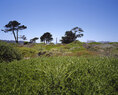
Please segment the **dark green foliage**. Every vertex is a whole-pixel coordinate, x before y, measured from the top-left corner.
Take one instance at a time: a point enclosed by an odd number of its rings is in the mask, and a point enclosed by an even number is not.
[[[0,95],[118,95],[118,59],[111,58],[107,57],[92,57],[88,58],[82,57],[47,57],[49,58],[43,57],[27,60],[22,60],[18,62],[16,61],[10,63],[6,63],[0,64]]]
[[[12,32],[15,39],[16,43],[18,43],[18,38],[19,38],[18,34],[19,30],[22,30],[27,28],[27,27],[23,25],[19,25],[22,24],[18,22],[14,20],[15,21],[9,21],[9,23],[3,27],[5,27],[4,31],[3,29],[2,32],[3,30],[6,34],[6,32],[10,32],[11,31]],[[23,38],[24,40],[24,37]]]
[[[26,45],[30,43],[28,41],[24,41],[24,45]]]
[[[76,33],[74,33],[71,31],[66,31],[65,36],[66,37],[62,37],[62,41],[61,39],[62,43],[66,43],[67,44],[72,42],[75,41],[76,37],[77,38],[75,34]]]
[[[66,31],[64,38],[63,36],[61,42],[66,44],[70,43],[74,41],[78,38],[84,36],[82,35],[84,34],[80,33],[84,31],[80,28],[76,27],[71,30],[69,31]]]
[[[7,61],[5,62],[10,62],[14,60],[18,60],[22,59],[22,56],[20,52],[18,52],[20,51],[16,49],[12,46],[4,42],[0,42],[0,62]]]
[[[52,35],[48,32],[44,33],[40,38],[41,42],[43,42],[47,44],[48,43],[52,41],[53,40]]]
[[[30,43],[36,43],[36,40],[40,39],[38,37],[34,37],[34,38],[30,40]]]

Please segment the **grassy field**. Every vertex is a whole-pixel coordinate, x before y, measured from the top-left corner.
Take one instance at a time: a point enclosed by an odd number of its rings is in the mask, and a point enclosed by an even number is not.
[[[15,61],[8,63],[0,63],[0,95],[118,95],[118,59],[114,58],[104,57],[64,57],[59,56],[61,57],[43,57],[35,58],[27,60]]]
[[[104,44],[95,42],[91,43],[85,43],[77,41],[74,42],[69,44],[51,44],[47,45],[42,43],[34,44],[19,45],[17,44],[10,44],[3,42],[0,41],[0,95],[118,95],[118,43],[113,42],[108,44],[108,43]]]
[[[74,42],[69,44],[51,44],[47,45],[42,43],[32,44],[23,45],[19,46],[16,46],[22,53],[24,57],[29,57],[29,58],[41,56],[112,56],[118,58],[118,43],[116,42],[108,43],[104,44],[96,42],[88,43],[81,42],[77,41]],[[40,55],[37,54],[41,53],[40,54]]]

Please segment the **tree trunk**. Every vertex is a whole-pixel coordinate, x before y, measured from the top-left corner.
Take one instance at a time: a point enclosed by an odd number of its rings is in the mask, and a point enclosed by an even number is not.
[[[17,32],[17,38],[16,43],[18,43],[18,29]]]
[[[18,44],[17,39],[14,31],[14,27],[12,32],[14,36],[16,44],[17,42]]]

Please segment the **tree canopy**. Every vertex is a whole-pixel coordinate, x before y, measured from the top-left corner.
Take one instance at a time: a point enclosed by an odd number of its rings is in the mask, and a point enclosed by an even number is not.
[[[66,44],[70,43],[74,41],[78,38],[83,36],[82,32],[84,32],[81,28],[77,27],[73,28],[72,30],[68,31],[65,32],[65,36],[62,36],[61,42]]]
[[[18,38],[19,38],[18,34],[19,30],[23,30],[27,28],[26,26],[22,25],[20,25],[22,24],[15,20],[13,21],[9,21],[9,23],[4,26],[5,28],[5,29],[1,31],[4,31],[5,33],[9,32],[12,32],[15,40],[16,42],[17,44],[18,42]]]
[[[37,37],[35,37],[29,41],[32,43],[36,43],[36,40],[40,39]]]
[[[46,44],[51,42],[53,40],[52,35],[48,32],[44,33],[40,38],[41,42],[47,43]]]

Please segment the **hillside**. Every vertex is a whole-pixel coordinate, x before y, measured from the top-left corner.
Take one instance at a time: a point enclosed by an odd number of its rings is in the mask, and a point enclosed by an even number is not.
[[[51,44],[47,45],[42,43],[36,44],[29,44],[23,45],[13,44],[9,44],[2,42],[0,42],[0,61],[1,59],[0,66],[0,95],[94,95],[117,95],[118,93],[118,43],[111,43],[107,44],[97,43],[96,42],[92,43],[85,43],[77,41],[74,42],[69,44]],[[10,60],[5,60],[8,59]]]
[[[23,53],[24,57],[31,57],[46,56],[110,56],[117,57],[118,59],[118,44],[117,42],[107,43],[103,43],[95,42],[87,43],[76,41],[75,42],[68,44],[54,44],[52,43],[47,45],[42,43],[32,44],[23,45],[17,46],[18,50],[19,48],[22,53]]]

